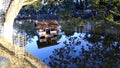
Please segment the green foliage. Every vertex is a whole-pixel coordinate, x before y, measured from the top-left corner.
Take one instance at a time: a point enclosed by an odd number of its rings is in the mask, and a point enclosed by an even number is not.
[[[115,24],[120,26],[120,20],[113,23],[115,23]]]
[[[99,3],[99,0],[93,0],[95,1],[92,0],[92,3],[96,5],[100,4]]]
[[[41,1],[42,0],[39,0],[33,3],[34,4],[24,6],[26,10],[31,8],[31,6],[33,6],[35,10],[39,10],[40,6],[42,6]]]
[[[62,25],[62,29],[67,35],[71,34],[70,35],[74,33],[74,30],[75,26],[74,28],[75,23],[74,23],[69,20],[67,21],[62,21],[61,27]]]
[[[110,22],[114,22],[113,17],[113,15],[108,15],[106,18],[107,21]]]
[[[39,0],[37,1],[36,2],[32,4],[37,11],[40,7],[41,5],[42,7],[41,0]]]
[[[91,15],[92,14],[93,15],[86,20],[90,20],[95,21],[101,20],[105,20],[103,21],[111,23],[115,23],[119,24],[119,21],[114,21],[114,15],[120,16],[120,0],[85,0],[82,2],[81,0],[80,4],[84,4],[82,6],[77,3],[77,5],[74,1],[73,3],[73,0],[47,0],[43,3],[42,4],[42,0],[38,0],[38,1],[33,4],[32,4],[37,11],[38,9],[49,14],[51,13],[55,13],[59,16],[58,17],[65,21],[67,24],[64,24],[64,26],[67,25],[69,24],[67,23],[68,22],[72,22],[72,23],[68,23],[70,24],[74,25],[72,24],[75,23],[76,25],[76,22],[80,24],[77,24],[77,26],[82,27],[83,23],[84,23],[86,22],[82,22],[78,20],[82,19],[82,15],[84,17],[86,15],[88,15],[83,11],[87,9],[92,11],[90,12],[89,11],[88,17],[90,13]],[[73,28],[71,25],[70,29]],[[82,8],[84,9],[79,9]],[[42,6],[42,10],[41,8]]]
[[[83,20],[79,17],[77,18],[72,18],[65,20],[63,20],[61,24],[62,28],[62,29],[66,34],[67,35],[72,35],[74,32],[76,27],[77,28],[81,28],[84,27],[82,26],[88,22],[84,20]]]
[[[83,26],[85,23],[85,21],[80,21],[77,26],[82,27],[83,27]]]

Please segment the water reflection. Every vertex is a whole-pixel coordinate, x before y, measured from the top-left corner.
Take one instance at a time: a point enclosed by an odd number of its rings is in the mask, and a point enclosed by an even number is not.
[[[120,68],[120,37],[119,30],[114,30],[119,28],[115,27],[113,28],[107,27],[108,23],[107,25],[103,24],[102,25],[96,26],[93,28],[96,30],[91,30],[85,33],[76,33],[76,31],[73,35],[65,36],[67,35],[62,35],[62,37],[58,40],[52,41],[48,40],[48,42],[36,43],[37,39],[38,41],[37,37],[33,38],[31,43],[30,41],[26,46],[26,50],[31,53],[31,54],[35,56],[46,63],[46,64],[52,68]],[[28,34],[30,34],[29,32],[28,30]],[[59,43],[59,44],[56,43],[60,42]],[[74,31],[74,28],[73,29]],[[37,45],[38,44],[40,45]]]
[[[37,40],[37,42],[38,48],[49,47],[47,46],[57,45],[58,44],[57,41],[58,37],[54,37],[54,38],[49,37],[47,38]],[[44,40],[45,40],[45,41],[44,42]]]
[[[114,39],[112,39],[110,40],[112,41],[108,41],[111,39],[105,40],[106,38],[107,37],[102,38],[102,36],[93,36],[90,34],[89,34],[88,33],[86,38],[86,33],[83,38],[83,40],[81,36],[82,35],[80,35],[76,37],[69,37],[67,40],[69,41],[65,41],[60,45],[64,45],[63,47],[55,49],[51,52],[54,54],[52,54],[47,58],[48,59],[43,61],[46,63],[52,68],[54,67],[55,68],[109,68],[113,67],[118,68],[120,67],[120,42]],[[89,37],[88,39],[88,34],[89,36]]]
[[[16,30],[13,32],[17,34],[18,33],[25,35],[28,39],[34,38],[32,37],[36,35],[36,30],[34,25],[36,24],[34,22],[36,21],[32,20],[19,20],[21,21],[15,20],[14,26],[14,30]]]

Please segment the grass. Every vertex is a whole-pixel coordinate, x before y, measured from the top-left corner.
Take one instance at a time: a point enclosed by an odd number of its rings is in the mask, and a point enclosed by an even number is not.
[[[11,43],[6,42],[4,38],[0,36],[0,56],[3,56],[8,58],[9,59],[10,59],[12,66],[11,64],[12,67],[10,68],[48,68],[48,66],[38,59],[30,54],[26,51],[24,51],[24,55],[22,57],[20,54],[20,56],[16,53],[19,52],[20,48],[20,47],[15,46],[10,44]]]

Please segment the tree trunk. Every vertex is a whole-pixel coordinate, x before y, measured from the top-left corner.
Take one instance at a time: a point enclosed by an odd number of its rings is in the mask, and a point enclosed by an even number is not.
[[[4,31],[3,35],[6,40],[7,41],[11,43],[12,43],[13,37],[12,39],[13,31],[13,22],[11,23],[4,23],[4,27],[3,30],[4,28],[3,32]]]
[[[22,7],[22,6],[27,5],[29,5],[35,2],[36,1],[38,0],[30,0],[32,1],[26,0],[12,0],[9,7],[5,16],[4,30],[4,31],[3,35],[6,40],[11,43],[14,43],[12,42],[13,38],[12,39],[13,32],[13,28],[14,20],[18,14],[20,10]]]
[[[11,43],[13,43],[13,37],[12,39],[13,35],[13,28],[14,20],[18,14],[20,10],[22,7],[23,6],[18,4],[20,3],[16,2],[16,0],[15,0],[13,1],[12,1],[8,10],[5,17],[4,30],[4,31],[3,35],[6,40]]]

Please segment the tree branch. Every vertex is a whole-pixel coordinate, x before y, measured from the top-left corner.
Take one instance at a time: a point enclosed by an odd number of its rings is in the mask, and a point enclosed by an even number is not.
[[[109,10],[110,12],[116,15],[120,16],[120,13],[114,12],[116,11]]]
[[[38,0],[33,0],[29,2],[24,2],[23,5],[29,5],[37,1]]]

